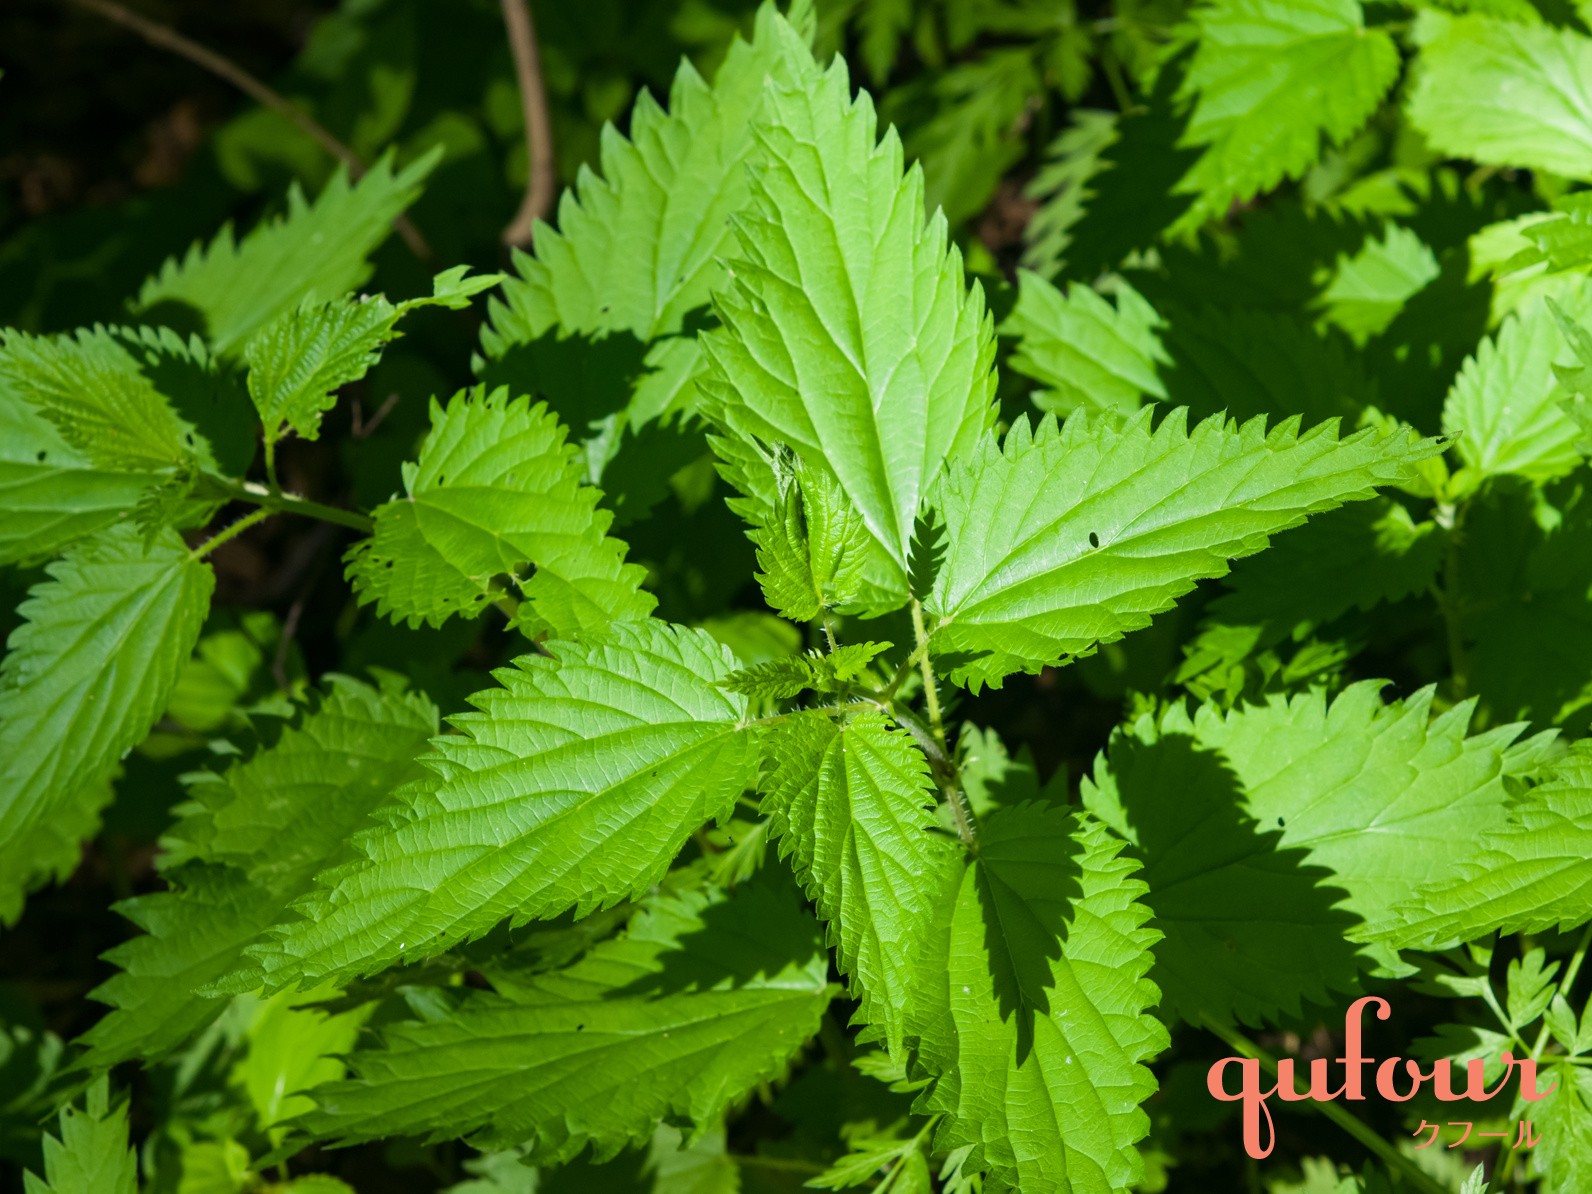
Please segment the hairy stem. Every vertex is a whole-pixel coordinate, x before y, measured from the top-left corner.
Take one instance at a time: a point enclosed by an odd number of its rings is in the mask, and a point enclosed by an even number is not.
[[[1407,1157],[1362,1121],[1337,1103],[1303,1100],[1306,1104],[1344,1130],[1396,1172],[1413,1188],[1429,1194],[1445,1194],[1443,1187],[1423,1172]],[[1257,1060],[1269,1076],[1277,1077],[1277,1062],[1240,1032],[1208,1017],[1202,1017],[1201,1025],[1224,1041],[1240,1055]],[[1303,1094],[1306,1088],[1299,1086],[1296,1076],[1296,1090]]]
[[[527,0],[501,0],[504,22],[512,53],[523,113],[528,165],[527,186],[518,212],[502,234],[503,241],[510,246],[527,247],[533,239],[535,222],[546,217],[551,210],[554,197],[555,168],[551,122],[534,23]]]
[[[230,59],[188,38],[169,26],[145,17],[112,0],[63,0],[68,3],[119,25],[135,33],[151,45],[176,54],[229,83],[259,103],[282,116],[348,168],[350,176],[356,179],[368,170],[358,155],[298,105],[254,76]],[[407,216],[399,216],[393,224],[412,252],[423,261],[430,262],[434,256],[428,244]]]
[[[1465,650],[1457,595],[1459,591],[1458,548],[1462,533],[1465,507],[1463,503],[1456,506],[1445,505],[1439,508],[1436,520],[1446,531],[1445,555],[1441,582],[1433,586],[1432,592],[1444,624],[1451,675],[1451,693],[1456,700],[1464,699],[1468,689],[1468,658]]]
[[[374,522],[367,516],[357,512],[341,509],[271,489],[253,482],[242,482],[207,475],[206,480],[232,498],[262,507],[267,511],[304,516],[346,527],[368,534],[374,530]]]
[[[942,749],[947,749],[938,691],[927,649],[929,637],[925,627],[921,603],[914,597],[910,608],[917,645],[914,652],[918,658],[925,694],[925,699],[931,727]]]
[[[196,560],[203,559],[220,547],[270,517],[275,511],[264,507],[252,511],[239,519],[190,552],[190,558]]]

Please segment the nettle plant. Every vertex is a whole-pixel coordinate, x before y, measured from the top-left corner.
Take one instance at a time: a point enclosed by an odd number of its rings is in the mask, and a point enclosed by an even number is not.
[[[351,535],[346,574],[358,603],[411,628],[490,618],[518,638],[511,663],[449,719],[395,671],[325,678],[264,699],[189,778],[158,863],[168,888],[118,906],[144,932],[118,947],[62,1098],[121,1063],[179,1060],[173,1101],[220,1055],[246,1102],[147,1146],[145,1173],[178,1148],[185,1182],[206,1164],[243,1190],[314,1142],[468,1139],[482,1189],[510,1189],[639,1146],[641,1189],[843,1188],[1099,1192],[1164,1186],[1176,1122],[1141,1156],[1151,1105],[1198,1106],[1149,1070],[1182,1026],[1252,1053],[1240,1025],[1297,1026],[1367,990],[1455,1002],[1427,1057],[1537,1057],[1560,1091],[1533,1109],[1547,1137],[1530,1159],[1504,1158],[1494,1178],[1584,1191],[1592,1158],[1591,1033],[1569,1001],[1585,952],[1553,936],[1589,920],[1592,754],[1566,737],[1585,727],[1589,516],[1578,478],[1592,355],[1585,206],[1575,199],[1490,231],[1501,323],[1458,372],[1430,429],[1397,387],[1441,357],[1378,356],[1379,338],[1447,264],[1398,224],[1338,261],[1320,310],[1386,372],[1382,406],[1343,399],[1357,363],[1299,325],[1240,305],[1189,313],[1156,277],[1241,278],[1288,236],[1288,210],[1213,266],[1176,234],[1095,288],[1053,285],[1064,255],[1092,252],[1084,211],[1147,116],[1083,114],[1059,140],[1025,274],[1003,320],[1014,370],[1042,384],[1032,414],[998,396],[996,319],[868,95],[810,50],[811,13],[763,10],[708,83],[684,66],[665,110],[645,95],[508,277],[447,270],[419,300],[360,295],[370,256],[433,165],[381,166],[235,241],[230,233],[170,264],[137,296],[137,325],[5,337],[0,354],[0,552],[7,563],[54,559],[21,606],[0,682],[0,915],[14,922],[30,889],[72,873],[126,754],[176,709],[203,705],[213,553],[272,517],[319,519]],[[1195,161],[1180,187],[1187,231],[1305,169],[1362,125],[1398,71],[1398,48],[1347,2],[1289,6],[1292,34],[1240,4],[1202,10],[1184,84]],[[429,428],[392,499],[365,513],[287,493],[278,479],[278,445],[317,436],[341,389],[367,376],[417,307],[460,308],[495,287],[475,385],[432,403]],[[1078,789],[960,710],[1015,675],[1050,674],[1133,633],[1242,559],[1186,644],[1173,695],[1141,694]],[[669,495],[692,510],[718,503],[744,523],[766,607],[671,624],[617,531]],[[739,1121],[821,1053],[870,1085],[838,1151],[732,1147]],[[126,1116],[97,1081],[45,1154],[52,1189],[132,1190]],[[1441,19],[1409,105],[1434,145],[1493,160],[1452,130],[1472,55],[1509,56],[1488,18]],[[1397,636],[1437,623],[1437,666],[1403,699],[1347,671],[1377,606]],[[1318,1167],[1308,1189],[1456,1189],[1460,1177],[1354,1121],[1376,1163],[1363,1179]],[[1322,101],[1235,120],[1220,98],[1261,56],[1277,56],[1300,85],[1332,75]],[[1497,21],[1498,28],[1590,57],[1586,37]],[[331,1177],[282,1178],[279,1189],[342,1189]],[[1172,356],[1208,363],[1168,389]]]

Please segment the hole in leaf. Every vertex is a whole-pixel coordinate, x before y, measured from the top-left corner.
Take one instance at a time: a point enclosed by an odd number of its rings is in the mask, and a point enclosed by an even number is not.
[[[1099,537],[1097,533],[1091,531],[1088,536],[1091,548],[1098,548],[1100,545]]]

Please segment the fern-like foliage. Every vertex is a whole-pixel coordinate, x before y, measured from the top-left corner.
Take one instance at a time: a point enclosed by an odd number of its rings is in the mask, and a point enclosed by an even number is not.
[[[1059,427],[1048,417],[1034,429],[1024,420],[1014,425],[1000,446],[991,437],[947,476],[940,499],[950,543],[927,607],[940,623],[933,635],[942,668],[968,686],[997,685],[1011,671],[1036,671],[1140,628],[1200,579],[1225,574],[1229,560],[1261,550],[1270,535],[1299,524],[1309,514],[1372,495],[1375,486],[1406,478],[1413,464],[1439,450],[1440,444],[1401,431],[1382,438],[1369,429],[1338,440],[1332,423],[1299,434],[1297,420],[1282,421],[1268,432],[1260,418],[1236,427],[1216,416],[1187,431],[1181,409],[1153,427],[1148,409],[1125,426],[1076,414]]]
[[[532,1158],[549,1164],[569,1159],[589,1144],[599,1160],[647,1139],[665,1116],[691,1124],[691,1140],[715,1126],[728,1106],[783,1070],[816,1026],[833,993],[817,928],[786,892],[751,887],[729,897],[712,887],[686,895],[654,897],[643,906],[623,938],[599,946],[574,965],[491,994],[467,994],[443,1020],[391,1025],[382,1030],[382,1048],[354,1055],[355,1079],[320,1088],[320,1107],[299,1124],[313,1135],[358,1141],[396,1134],[448,1138],[467,1132],[483,1147],[526,1146]]]
[[[506,917],[516,923],[573,909],[584,912],[642,894],[665,871],[687,837],[707,821],[726,817],[736,798],[756,781],[755,734],[744,723],[746,700],[717,686],[733,669],[730,653],[707,634],[650,620],[547,645],[548,655],[527,656],[497,674],[501,685],[472,698],[479,712],[450,719],[462,734],[440,738],[423,762],[433,774],[402,789],[376,815],[378,823],[353,838],[358,858],[321,876],[321,888],[295,904],[296,916],[250,952],[252,960],[220,989],[247,990],[263,981],[273,988],[371,973],[395,962],[429,957],[459,941],[481,936]]]
[[[131,525],[122,525],[85,540],[49,569],[49,579],[33,588],[19,611],[24,621],[11,637],[0,674],[0,921],[15,921],[25,891],[44,875],[58,876],[76,864],[80,840],[91,833],[108,795],[107,785],[121,757],[145,736],[163,709],[205,618],[215,579],[208,565],[193,558],[174,531],[166,531],[148,545]]]
[[[948,1150],[968,1149],[967,1168],[988,1171],[984,1189],[1063,1194],[1108,1194],[1136,1182],[1141,1163],[1134,1145],[1150,1128],[1140,1104],[1156,1087],[1144,1063],[1166,1046],[1166,1031],[1145,1013],[1159,998],[1147,974],[1154,940],[1135,867],[1101,825],[1081,815],[1037,805],[1022,805],[994,813],[983,821],[978,856],[952,869],[937,902],[932,936],[922,945],[916,1022],[923,1064],[936,1080],[915,1106],[926,1114],[945,1114],[935,1144]]]
[[[348,572],[358,595],[395,620],[438,625],[454,615],[472,616],[488,603],[518,590],[524,600],[516,620],[529,634],[567,633],[647,616],[656,602],[639,588],[644,571],[624,561],[625,545],[604,535],[613,515],[597,507],[598,492],[583,484],[564,429],[542,404],[479,388],[456,395],[445,408],[433,402],[432,428],[416,463],[404,465],[405,495],[376,509],[374,533],[348,553]]]

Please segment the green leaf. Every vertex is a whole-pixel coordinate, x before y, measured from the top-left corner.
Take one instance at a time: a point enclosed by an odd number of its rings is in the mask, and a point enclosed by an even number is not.
[[[847,1140],[849,1151],[826,1170],[806,1183],[807,1187],[830,1190],[868,1186],[873,1194],[933,1194],[934,1188],[921,1134],[912,1134],[910,1124],[904,1120],[892,1130],[853,1135]]]
[[[766,741],[762,810],[770,818],[782,856],[791,858],[794,871],[829,927],[829,935],[860,1004],[860,1017],[879,1030],[894,1057],[900,1053],[913,991],[916,949],[932,929],[935,899],[955,850],[946,839],[934,835],[936,794],[922,753],[883,713],[866,713],[848,718],[817,710],[794,715],[771,731]]]
[[[128,1141],[128,1120],[126,1104],[110,1109],[108,1079],[102,1077],[88,1089],[84,1110],[68,1105],[60,1111],[60,1138],[45,1137],[43,1146],[46,1177],[42,1180],[30,1172],[24,1175],[25,1194],[137,1194],[137,1161]]]
[[[1093,179],[1105,166],[1104,153],[1117,138],[1117,113],[1089,108],[1075,108],[1068,114],[1069,126],[1047,147],[1045,162],[1024,191],[1025,197],[1040,203],[1024,230],[1023,268],[1052,279],[1064,270],[1075,227],[1083,218]]]
[[[874,110],[865,92],[853,102],[844,62],[804,89],[771,88],[758,129],[761,152],[749,206],[736,221],[743,259],[717,300],[725,328],[705,338],[713,370],[703,384],[716,420],[730,436],[788,445],[812,468],[832,473],[871,537],[866,604],[880,611],[906,603],[908,560],[913,526],[944,460],[971,447],[992,418],[994,333],[978,286],[968,291],[943,215],[924,222],[922,172],[915,167],[904,175],[900,142],[892,130],[877,144]],[[768,479],[751,493],[767,495]]]
[[[803,84],[815,70],[804,38],[768,3],[759,10],[753,41],[734,40],[710,87],[688,61],[681,64],[672,86],[667,113],[644,91],[630,115],[628,140],[610,125],[602,133],[600,175],[585,169],[558,205],[558,228],[537,224],[534,255],[515,253],[516,277],[504,283],[502,300],[491,303],[491,327],[483,341],[490,356],[501,356],[513,345],[537,340],[553,328],[566,335],[626,331],[645,343],[680,332],[687,314],[704,307],[723,276],[721,262],[732,246],[731,218],[745,205],[748,195],[747,160],[755,154],[753,119],[769,80],[789,86]]]
[[[1225,986],[1238,1013],[1264,1015],[1263,1007],[1292,1007],[1296,995],[1283,989],[1300,979],[1287,963],[1267,962],[1288,919],[1274,925],[1255,919],[1261,881],[1273,900],[1288,883],[1296,889],[1285,906],[1310,912],[1306,924],[1331,925],[1349,941],[1404,947],[1418,943],[1430,914],[1408,903],[1424,885],[1458,876],[1477,858],[1484,835],[1507,824],[1511,799],[1552,746],[1551,733],[1516,742],[1521,726],[1503,726],[1466,737],[1473,701],[1432,717],[1430,687],[1401,703],[1383,704],[1377,682],[1360,682],[1329,703],[1323,695],[1278,696],[1225,713],[1207,704],[1191,716],[1179,704],[1155,724],[1141,721],[1133,735],[1162,759],[1191,751],[1215,752],[1241,798],[1239,818],[1225,813],[1226,823],[1188,825],[1205,847],[1199,855],[1151,822],[1160,799],[1141,784],[1135,793],[1098,771],[1086,803],[1147,852],[1147,878],[1159,872],[1167,898],[1149,897],[1194,993]],[[1324,972],[1301,984],[1300,994],[1314,998],[1333,976]],[[1207,972],[1216,964],[1234,967],[1226,984]],[[1357,922],[1344,926],[1330,911],[1341,908]],[[1204,892],[1204,905],[1191,902],[1194,889]],[[1309,891],[1296,877],[1302,872],[1311,879]],[[1192,886],[1173,888],[1170,878]]]
[[[286,216],[260,224],[239,243],[228,228],[207,246],[194,245],[180,261],[174,257],[142,286],[137,307],[144,313],[166,316],[170,306],[182,313],[166,322],[196,315],[203,320],[206,337],[218,352],[234,352],[259,329],[306,303],[326,302],[360,287],[370,276],[369,257],[391,232],[392,223],[418,197],[421,184],[441,156],[439,150],[394,173],[391,156],[384,157],[353,185],[341,167],[312,204],[295,185],[288,193]]]
[[[604,535],[613,515],[597,507],[598,491],[580,484],[580,471],[562,428],[543,404],[479,388],[456,395],[445,409],[433,401],[431,431],[416,462],[404,466],[405,495],[376,509],[374,535],[349,550],[348,573],[360,598],[395,620],[440,625],[453,614],[473,616],[508,590],[499,578],[507,576],[525,598],[517,622],[530,633],[569,633],[648,616],[656,601],[638,588],[646,573],[637,565],[624,563],[625,545]]]
[[[1353,254],[1340,254],[1317,301],[1327,321],[1344,330],[1359,347],[1388,328],[1410,299],[1438,277],[1440,271],[1436,256],[1411,229],[1388,223],[1381,238],[1370,238]]]
[[[786,449],[770,456],[776,490],[775,505],[766,523],[755,523],[748,534],[757,548],[758,578],[768,604],[785,617],[797,622],[815,621],[826,611],[851,606],[863,592],[870,540],[861,517],[832,475],[809,465]]]
[[[1346,937],[1360,922],[1339,906],[1345,894],[1328,869],[1312,863],[1305,848],[1283,845],[1276,821],[1260,824],[1248,810],[1241,780],[1220,753],[1199,740],[1179,704],[1159,722],[1147,715],[1115,733],[1082,786],[1083,805],[1123,835],[1149,889],[1143,898],[1164,938],[1156,944],[1153,977],[1170,1012],[1194,1025],[1206,1018],[1261,1024],[1301,1013],[1301,1002],[1326,1003],[1334,991],[1350,991],[1372,961]]]
[[[84,1035],[84,1067],[103,1068],[136,1057],[150,1062],[172,1050],[222,1012],[225,999],[197,994],[197,989],[226,975],[238,962],[245,948],[281,919],[290,901],[311,890],[314,876],[337,859],[347,840],[398,785],[420,773],[414,759],[436,728],[436,710],[425,698],[407,694],[388,679],[380,689],[334,675],[324,698],[270,745],[219,773],[205,772],[190,781],[190,801],[177,810],[183,814],[164,841],[162,869],[173,890],[134,897],[116,908],[146,932],[104,955],[122,970],[92,993],[115,1008]]]
[[[356,859],[321,876],[322,888],[294,905],[298,916],[250,951],[253,961],[218,987],[245,991],[266,982],[271,989],[375,972],[396,961],[421,959],[482,935],[503,919],[517,925],[575,908],[579,915],[639,895],[659,879],[691,833],[710,820],[723,819],[755,779],[756,747],[753,731],[742,724],[747,703],[716,684],[733,670],[733,658],[705,632],[647,621],[621,624],[574,642],[558,641],[496,673],[501,685],[471,698],[480,711],[451,718],[459,734],[438,738],[424,762],[433,775],[398,790],[371,827],[354,838]]]
[[[564,416],[587,439],[591,481],[602,479],[628,431],[635,432],[665,413],[694,406],[695,379],[703,367],[701,348],[688,320],[706,307],[712,290],[724,280],[723,262],[734,241],[730,218],[745,206],[749,192],[747,162],[757,153],[752,124],[768,80],[799,86],[816,71],[805,34],[765,2],[759,10],[751,43],[734,38],[710,87],[687,60],[674,78],[667,113],[643,90],[629,116],[629,140],[608,125],[600,138],[600,175],[584,168],[558,205],[558,228],[536,225],[534,256],[514,253],[515,276],[490,305],[490,325],[483,333],[483,349],[503,370],[486,376],[525,386],[524,369],[556,376],[562,385],[535,388],[548,393],[567,392],[572,360],[597,375],[635,349],[635,374],[611,379],[600,393],[568,394]]]
[[[1421,47],[1407,108],[1409,120],[1437,153],[1492,165],[1544,170],[1574,178],[1592,177],[1592,108],[1584,96],[1583,81],[1592,70],[1592,39],[1571,30],[1475,15],[1456,17],[1430,11],[1419,14],[1414,33]]]
[[[1540,1083],[1541,1090],[1557,1082],[1559,1089],[1542,1102],[1531,1106],[1530,1116],[1541,1138],[1533,1153],[1533,1170],[1543,1177],[1543,1189],[1555,1193],[1582,1190],[1592,1179],[1592,1073],[1582,1066],[1562,1063],[1544,1069]]]
[[[268,444],[283,437],[289,429],[306,439],[318,439],[321,417],[334,406],[338,389],[363,377],[379,358],[382,348],[397,336],[396,325],[400,312],[382,297],[356,298],[350,296],[322,303],[303,305],[268,324],[245,342],[242,355],[249,368],[249,392],[263,424]]]
[[[1399,73],[1399,54],[1393,41],[1384,30],[1366,28],[1359,0],[1228,0],[1201,6],[1192,14],[1199,40],[1179,97],[1195,100],[1181,144],[1205,150],[1175,189],[1198,197],[1176,226],[1186,228],[1224,216],[1234,202],[1244,202],[1306,172],[1317,160],[1325,142],[1341,145],[1366,123]]]
[[[1585,727],[1592,708],[1592,677],[1584,663],[1592,649],[1592,497],[1577,480],[1569,479],[1547,492],[1512,478],[1498,478],[1469,502],[1456,548],[1453,593],[1461,660],[1472,691],[1479,694],[1492,720],[1530,719],[1534,724]]]
[[[1576,358],[1547,300],[1539,298],[1506,319],[1497,333],[1483,342],[1463,366],[1444,403],[1443,430],[1458,437],[1455,448],[1462,460],[1480,476],[1512,474],[1540,482],[1571,472],[1581,460],[1579,426],[1561,405],[1565,394],[1554,367],[1570,365]],[[1582,281],[1576,289],[1560,296],[1559,307],[1574,320],[1592,319],[1592,282]]]
[[[69,445],[37,410],[25,402],[0,377],[0,565],[49,558],[76,541],[112,525],[136,506],[145,490],[162,480],[162,473],[125,471],[97,466],[88,455]]]
[[[793,698],[805,690],[828,693],[840,691],[864,675],[874,659],[893,645],[886,643],[867,642],[843,645],[826,654],[819,651],[764,660],[734,672],[721,683],[727,690],[751,697],[778,700]]]
[[[397,337],[396,322],[412,310],[433,305],[458,310],[467,309],[471,297],[503,281],[499,274],[468,276],[469,266],[457,266],[435,276],[432,295],[391,304],[382,296],[342,296],[327,302],[309,302],[281,316],[249,338],[242,351],[249,370],[249,391],[262,420],[268,445],[286,434],[289,428],[304,439],[317,439],[322,416],[335,405],[337,390],[362,378],[377,362],[384,347]]]
[[[1162,322],[1147,302],[1124,281],[1117,290],[1115,307],[1093,290],[1074,281],[1065,294],[1043,278],[1024,270],[1019,273],[1019,295],[1015,308],[999,330],[1016,341],[1010,368],[1040,382],[1046,388],[1036,396],[1042,408],[1064,414],[1080,408],[1117,412],[1137,410],[1143,397],[1166,398],[1166,391],[1157,370],[1170,362],[1156,332]]]
[[[0,383],[29,403],[50,422],[69,445],[104,470],[146,474],[177,467],[193,453],[191,431],[141,370],[132,355],[110,329],[80,330],[75,337],[39,337],[11,330],[0,341]]]
[[[174,531],[161,532],[148,547],[134,527],[122,525],[85,540],[49,569],[49,580],[34,587],[18,611],[25,622],[11,637],[0,676],[0,921],[14,922],[25,892],[42,875],[61,875],[76,865],[79,840],[93,831],[96,814],[107,798],[106,785],[121,758],[145,736],[166,705],[179,671],[196,643],[215,581],[209,566],[193,559]]]
[[[1340,440],[1331,421],[1301,434],[1294,418],[1267,430],[1259,417],[1239,426],[1214,416],[1187,432],[1184,411],[1173,411],[1152,431],[1150,409],[1123,426],[1077,413],[1060,428],[1048,416],[1035,431],[1019,419],[999,447],[992,437],[948,474],[939,501],[947,522],[948,548],[927,607],[938,621],[932,636],[939,664],[961,684],[995,686],[1013,670],[1037,671],[1138,629],[1204,578],[1224,575],[1229,560],[1262,550],[1271,535],[1303,522],[1307,515],[1373,495],[1375,485],[1397,482],[1442,445],[1404,431],[1380,438],[1369,428]]]
[[[1366,614],[1379,605],[1426,592],[1435,581],[1442,563],[1445,540],[1432,521],[1415,522],[1404,507],[1382,497],[1313,517],[1307,525],[1285,535],[1264,553],[1239,561],[1226,581],[1226,591],[1210,603],[1199,635],[1186,648],[1188,659],[1179,671],[1179,682],[1220,667],[1232,667],[1251,654],[1303,636],[1356,610]]]
[[[936,1080],[913,1108],[921,1113],[946,1115],[935,1137],[935,1151],[971,1149],[964,1168],[988,1170],[985,1191],[1023,1190],[1024,1194],[1106,1194],[1132,1185],[1142,1169],[1134,1144],[1148,1132],[1149,1119],[1139,1106],[1157,1087],[1145,1063],[1168,1044],[1165,1029],[1146,1013],[1159,996],[1146,977],[1156,933],[1145,927],[1144,886],[1103,827],[1087,817],[1057,808],[1027,805],[996,811],[982,822],[979,853],[950,876],[921,956],[919,1028],[921,1064]]]
[[[1592,919],[1592,750],[1583,742],[1568,756],[1554,763],[1547,779],[1516,800],[1506,821],[1483,836],[1476,854],[1458,872],[1424,887],[1403,912],[1424,918],[1413,944],[1421,949],[1439,949],[1499,932],[1538,934],[1553,928],[1568,929]]]
[[[439,1139],[468,1134],[478,1147],[528,1146],[529,1157],[541,1163],[566,1162],[590,1143],[598,1161],[649,1138],[664,1116],[691,1124],[688,1142],[716,1126],[725,1109],[758,1084],[779,1075],[814,1031],[831,996],[826,959],[813,921],[784,893],[748,886],[729,898],[715,890],[649,900],[624,937],[598,946],[572,968],[539,977],[504,994],[469,993],[445,1019],[384,1027],[383,1048],[353,1055],[355,1079],[316,1090],[320,1108],[300,1122],[310,1134],[353,1142],[400,1134]]]

